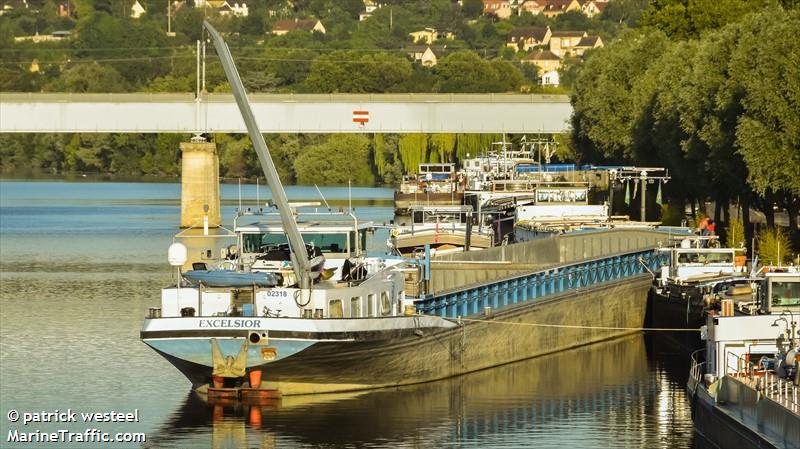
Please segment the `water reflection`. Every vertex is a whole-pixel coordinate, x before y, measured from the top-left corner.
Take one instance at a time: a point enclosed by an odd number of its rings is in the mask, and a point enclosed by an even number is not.
[[[691,420],[681,410],[689,411],[681,389],[659,369],[652,369],[648,364],[644,336],[636,335],[566,352],[499,367],[447,380],[413,386],[362,393],[289,397],[254,405],[230,402],[208,402],[201,396],[190,394],[159,431],[149,439],[149,447],[182,447],[195,444],[217,448],[230,447],[273,447],[277,444],[380,446],[391,442],[392,446],[409,447],[450,445],[501,445],[555,447],[568,441],[570,447],[688,447],[691,436]]]

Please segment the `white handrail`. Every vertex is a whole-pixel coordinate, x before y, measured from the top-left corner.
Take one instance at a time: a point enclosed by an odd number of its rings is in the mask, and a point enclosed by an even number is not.
[[[776,375],[774,371],[765,369],[759,370],[755,364],[730,351],[726,353],[725,368],[725,375],[730,376],[761,392],[764,396],[785,407],[794,413],[800,414],[800,402],[797,397],[800,395],[800,388],[791,381],[782,378]],[[736,366],[732,367],[730,361],[734,359]]]

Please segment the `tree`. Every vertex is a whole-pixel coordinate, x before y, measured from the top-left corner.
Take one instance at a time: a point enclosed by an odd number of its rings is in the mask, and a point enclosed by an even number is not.
[[[95,13],[79,21],[74,46],[78,57],[97,60],[108,59],[108,64],[114,67],[132,86],[145,85],[154,78],[168,74],[168,65],[161,62],[171,54],[165,52],[167,45],[166,34],[153,22],[132,20],[128,18],[118,20],[104,13]],[[120,56],[120,49],[125,49],[124,56]]]
[[[779,8],[767,10],[742,23],[742,38],[731,56],[730,65],[730,77],[743,93],[741,114],[738,118],[735,131],[735,141],[738,152],[743,157],[749,173],[748,183],[767,200],[762,206],[769,223],[773,220],[773,200],[787,209],[791,237],[796,241],[800,241],[800,231],[797,226],[800,206],[800,103],[800,44],[792,39],[787,39],[781,34],[800,26],[800,10],[786,12]]]
[[[423,163],[427,161],[428,142],[428,135],[419,133],[417,134],[405,134],[401,135],[398,147],[400,158],[406,173],[412,174],[417,173],[419,164]]]
[[[704,31],[718,29],[729,23],[735,22],[748,13],[763,7],[770,0],[654,0],[645,10],[641,19],[642,24],[662,30],[671,38],[681,39],[698,38]]]
[[[518,92],[521,85],[524,83],[525,79],[520,71],[517,67],[519,64],[515,65],[509,62],[501,60],[492,60],[490,64],[495,73],[495,78],[497,81],[497,86],[496,91],[503,92]]]
[[[725,246],[729,248],[737,248],[745,246],[745,240],[744,225],[741,220],[737,218],[732,218],[729,222],[725,230],[726,237]]]
[[[453,161],[453,151],[455,147],[456,139],[455,134],[440,133],[442,134],[434,134],[430,136],[430,147],[429,162],[437,163],[438,162],[449,162]]]
[[[779,227],[765,229],[758,233],[757,243],[758,249],[758,254],[760,259],[764,265],[781,265],[787,263],[791,258],[791,244],[785,233]]]
[[[49,86],[49,90],[79,93],[109,93],[126,92],[128,89],[128,84],[119,73],[114,68],[96,63],[95,61],[88,63],[79,63],[74,65],[63,72],[62,76]]]
[[[337,134],[330,137],[327,142],[309,147],[298,156],[294,163],[298,183],[302,185],[322,184],[329,185],[345,185],[349,181],[356,185],[374,185],[375,180],[371,171],[369,161],[369,139],[363,135],[353,134]]]
[[[334,51],[327,55],[319,56],[312,64],[310,72],[304,83],[306,92],[384,92],[408,80],[411,76],[412,71],[410,62],[404,58],[385,53],[361,54],[354,51]]]
[[[264,24],[262,17],[256,14],[250,14],[242,20],[240,28],[240,33],[253,36],[259,36],[263,35],[265,31]]]
[[[373,161],[377,172],[384,185],[390,185],[398,183],[402,179],[403,173],[403,169],[402,164],[399,159],[398,148],[399,135],[395,134],[375,134],[373,140]]]
[[[577,11],[568,11],[561,14],[556,17],[551,28],[554,30],[564,31],[585,30],[591,29],[592,20],[586,16],[583,12],[575,10]]]
[[[609,2],[599,17],[605,21],[612,21],[620,24],[624,24],[630,27],[636,27],[643,13],[650,0],[616,0],[612,2]]]
[[[709,191],[709,177],[705,171],[707,153],[684,151],[684,144],[689,137],[681,126],[681,116],[685,99],[684,91],[692,74],[692,66],[683,62],[693,58],[697,51],[697,42],[680,42],[670,46],[661,57],[654,61],[634,86],[633,98],[635,122],[632,131],[632,144],[636,163],[667,167],[670,171],[672,181],[664,186],[665,194],[677,203],[677,209],[682,211],[687,200],[704,197]]]
[[[268,147],[277,170],[282,182],[286,184],[297,184],[297,179],[294,166],[295,161],[302,151],[306,144],[304,136],[295,134],[279,134],[267,136]],[[261,177],[261,169],[257,162],[256,173]]]
[[[164,92],[168,93],[183,92],[192,92],[194,89],[194,80],[189,77],[183,77],[177,78],[171,75],[168,75],[163,77],[158,77],[152,80],[143,90],[147,92]]]
[[[467,18],[476,18],[482,15],[484,6],[482,0],[464,0],[463,5],[461,10],[463,15]]]
[[[444,93],[457,92],[495,92],[501,89],[496,72],[489,62],[484,60],[472,51],[458,51],[449,54],[440,61],[435,68],[439,78],[437,90]]]
[[[572,124],[574,145],[582,161],[598,161],[629,162],[634,160],[632,130],[637,118],[634,103],[633,88],[639,78],[644,74],[651,63],[661,56],[669,44],[666,36],[659,32],[641,33],[630,29],[617,42],[596,51],[593,56],[587,60],[579,76],[571,98],[573,107]]]
[[[731,77],[739,81],[744,91],[743,110],[736,129],[736,142],[749,170],[749,183],[762,195],[769,189],[776,191],[786,190],[800,196],[800,106],[800,43],[793,39],[786,39],[783,33],[800,28],[800,11],[785,12],[780,10],[772,10],[758,15],[758,20],[745,22],[753,27],[740,42],[731,56]]]

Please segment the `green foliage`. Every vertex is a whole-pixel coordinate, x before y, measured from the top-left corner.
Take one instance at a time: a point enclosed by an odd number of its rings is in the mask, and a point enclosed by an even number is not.
[[[294,163],[303,148],[306,144],[312,144],[311,142],[307,142],[304,136],[293,134],[281,134],[267,136],[266,140],[274,163],[282,182],[288,184],[297,184],[297,178],[294,167]],[[263,171],[257,162],[254,172],[260,177]]]
[[[739,218],[731,218],[725,229],[726,237],[725,246],[729,248],[737,248],[745,245],[745,241],[744,224]]]
[[[406,173],[412,174],[417,173],[419,164],[426,162],[427,149],[428,145],[428,134],[403,134],[400,138],[398,146],[400,158]]]
[[[791,245],[786,233],[779,228],[767,228],[758,233],[757,240],[757,251],[759,259],[763,265],[781,265],[787,263],[791,258]]]
[[[384,92],[408,80],[411,76],[412,71],[410,62],[406,59],[386,53],[360,54],[354,51],[335,51],[319,57],[311,64],[311,72],[304,82],[307,91],[316,92],[350,92],[354,93],[371,92]]]
[[[521,73],[508,62],[499,60],[491,61],[486,61],[473,52],[469,51],[458,51],[449,54],[440,60],[435,69],[439,79],[437,90],[444,93],[457,92],[498,92],[517,91],[524,79]]]
[[[484,6],[482,0],[464,0],[463,2],[462,11],[463,15],[468,18],[476,18],[482,15]]]
[[[370,169],[369,158],[369,139],[363,135],[349,134],[338,134],[330,137],[327,142],[307,148],[297,158],[294,163],[298,183],[308,185],[314,184],[335,185],[345,185],[350,181],[356,185],[374,185],[375,180]]]
[[[73,66],[64,71],[61,77],[54,81],[49,88],[54,90],[77,93],[108,93],[123,92],[127,91],[127,83],[120,73],[110,66],[102,65],[95,63],[81,63]]]
[[[555,31],[563,31],[586,30],[591,29],[592,20],[580,11],[568,11],[557,16],[553,23],[551,28]]]
[[[613,2],[609,2],[603,11],[600,17],[605,20],[627,25],[629,27],[636,27],[645,9],[649,3],[649,0],[614,0]]]
[[[680,226],[684,218],[683,208],[669,204],[663,204],[661,207],[660,216],[660,220],[663,225],[670,226]]]
[[[248,178],[260,175],[261,172],[255,151],[248,137],[242,137],[238,138],[228,135],[218,135],[215,139],[219,156],[220,176],[230,178]]]
[[[451,162],[453,158],[453,151],[455,147],[456,139],[455,134],[434,134],[430,136],[430,149],[429,162]]]
[[[650,3],[642,17],[642,24],[660,29],[672,38],[680,39],[697,38],[705,31],[718,29],[729,23],[735,22],[748,13],[763,6],[769,2],[765,0],[657,0]]]
[[[572,96],[573,112],[572,118],[573,140],[582,160],[630,162],[634,160],[632,131],[637,119],[635,104],[634,86],[650,65],[661,56],[668,46],[668,42],[663,33],[657,32],[642,34],[636,31],[631,31],[624,34],[620,40],[595,52],[595,56],[587,60],[579,76]]]
[[[379,177],[383,177],[386,172],[387,167],[387,163],[385,154],[386,148],[385,142],[383,134],[375,134],[373,138],[373,162],[376,168],[377,173]]]
[[[574,57],[565,56],[559,69],[558,68],[560,86],[570,89],[574,87],[581,68],[581,60]],[[534,64],[523,64],[526,65],[537,67]],[[587,53],[591,53],[591,49],[590,51]],[[538,82],[538,79],[534,80]]]
[[[194,80],[188,77],[175,77],[171,75],[167,75],[167,76],[155,78],[150,83],[144,90],[148,92],[162,92],[166,93],[183,92],[192,92],[194,89]]]
[[[800,10],[788,12],[776,9],[759,14],[757,21],[747,21],[743,30],[746,34],[740,41],[731,57],[731,77],[737,80],[744,93],[742,100],[743,108],[736,130],[736,143],[749,169],[749,182],[758,193],[764,194],[769,190],[777,191],[786,190],[800,196],[800,43],[795,39],[786,38],[787,34],[800,29]]]
[[[164,52],[167,42],[165,34],[156,24],[128,19],[117,19],[105,13],[97,12],[79,20],[73,44],[76,57],[90,59],[104,59],[130,83],[134,85],[145,84],[153,77],[166,75],[168,66],[160,62],[148,61],[144,58],[160,58],[165,56]],[[125,49],[124,57],[120,57],[120,49]]]
[[[502,136],[498,134],[456,134],[457,159],[462,160],[470,158],[474,158],[485,153],[490,150],[493,142],[501,141]]]

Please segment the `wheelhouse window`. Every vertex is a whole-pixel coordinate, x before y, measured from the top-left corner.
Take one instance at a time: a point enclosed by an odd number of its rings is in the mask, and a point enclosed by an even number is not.
[[[355,296],[357,297],[351,297],[350,308],[350,316],[353,318],[361,318],[361,297]]]
[[[771,305],[780,307],[785,306],[800,306],[800,283],[796,282],[785,282],[773,281],[771,284]]]
[[[256,234],[242,234],[243,244],[243,253],[258,253],[263,252],[263,249],[269,246],[272,246],[289,243],[285,234],[279,234],[260,233]]]
[[[678,263],[681,264],[689,263],[712,264],[732,264],[734,260],[734,256],[733,253],[727,252],[680,252],[678,255]]]
[[[329,301],[329,318],[343,318],[343,305],[341,299],[335,299]]]
[[[312,245],[321,249],[322,253],[347,253],[348,249],[347,244],[347,233],[341,233],[335,234],[327,233],[302,233],[303,240],[308,245]],[[289,243],[286,234],[266,233],[260,233],[256,234],[243,234],[243,252],[248,253],[258,253],[262,252],[268,247]]]
[[[374,317],[375,315],[375,294],[369,294],[367,298],[367,316],[370,317]]]
[[[388,292],[381,292],[381,315],[386,316],[390,315],[391,313],[391,306]]]

